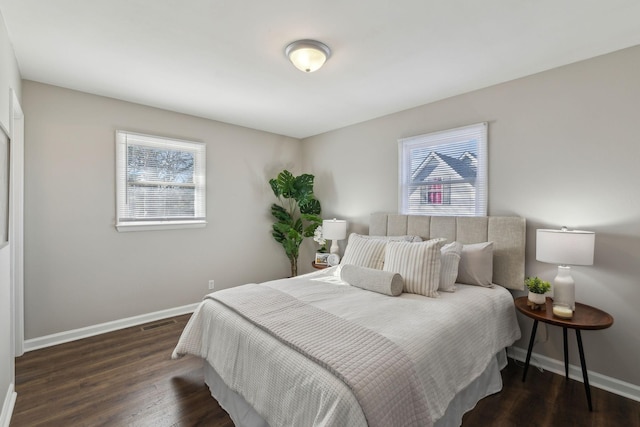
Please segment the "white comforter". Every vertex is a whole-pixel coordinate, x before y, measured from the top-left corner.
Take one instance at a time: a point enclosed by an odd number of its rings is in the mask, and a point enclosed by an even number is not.
[[[511,294],[501,287],[487,288],[460,285],[455,293],[442,293],[440,298],[429,298],[411,294],[392,297],[348,286],[338,279],[335,267],[295,278],[264,283],[314,306],[374,330],[398,344],[413,361],[427,399],[428,410],[434,422],[441,417],[454,396],[482,373],[495,353],[517,340],[520,336]],[[366,426],[366,420],[354,396],[347,386],[327,371],[248,322],[216,301],[205,299],[187,325],[174,352],[174,357],[189,353],[205,358],[231,389],[240,393],[272,427],[297,425],[302,426],[339,425]]]

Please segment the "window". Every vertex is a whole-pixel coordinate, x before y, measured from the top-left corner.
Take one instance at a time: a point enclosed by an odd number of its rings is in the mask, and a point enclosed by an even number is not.
[[[421,195],[421,204],[437,205],[446,204],[444,205],[450,204],[451,186],[448,178],[440,177],[435,177],[433,182],[427,185],[420,187]]]
[[[205,186],[206,178],[205,172],[206,146],[201,143],[116,131],[117,226],[118,231],[130,231],[175,228],[204,227],[206,222]]]
[[[400,213],[411,214],[439,216],[486,216],[487,209],[487,122],[454,129],[406,138],[399,140],[399,197]]]

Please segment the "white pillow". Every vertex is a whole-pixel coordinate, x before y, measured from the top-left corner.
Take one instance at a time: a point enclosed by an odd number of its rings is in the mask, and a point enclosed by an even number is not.
[[[380,239],[370,239],[352,232],[349,237],[347,247],[340,263],[342,265],[349,264],[369,268],[373,268],[381,270],[383,265],[387,241]]]
[[[492,281],[493,271],[493,242],[485,242],[483,243],[471,244],[463,246],[458,272],[457,282],[459,283],[489,287],[493,287]]]
[[[459,264],[461,259],[461,253],[463,248],[463,244],[459,242],[453,242],[443,246],[441,250],[441,265],[439,285],[438,290],[448,292],[454,292],[456,289],[455,285],[458,275]]]
[[[401,242],[389,242],[387,245],[383,270],[400,274],[404,281],[404,292],[418,294],[430,297],[437,297],[439,284],[441,249],[446,239],[433,239],[428,241],[419,243]]]

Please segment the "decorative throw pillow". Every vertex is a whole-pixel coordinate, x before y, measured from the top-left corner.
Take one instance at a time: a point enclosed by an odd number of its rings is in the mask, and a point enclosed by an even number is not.
[[[347,247],[340,263],[342,265],[348,264],[381,270],[383,265],[387,241],[380,239],[368,239],[353,232],[349,237]]]
[[[342,280],[353,286],[363,289],[391,296],[397,296],[401,294],[403,289],[403,280],[400,274],[396,273],[347,264],[342,267],[340,275]]]
[[[458,272],[462,249],[463,249],[463,244],[459,242],[453,242],[443,246],[441,250],[441,266],[438,291],[453,292],[456,290],[455,284],[458,276]]]
[[[386,251],[383,270],[400,274],[404,281],[404,292],[418,294],[430,297],[438,297],[437,289],[439,285],[441,249],[446,239],[433,239],[428,241],[419,243],[399,242],[388,242]]]
[[[489,287],[493,287],[492,281],[493,271],[493,242],[485,242],[483,243],[471,244],[463,246],[458,272],[457,282],[467,284]]]

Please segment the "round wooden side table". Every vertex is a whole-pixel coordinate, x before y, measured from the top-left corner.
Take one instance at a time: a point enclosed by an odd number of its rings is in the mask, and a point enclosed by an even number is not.
[[[576,307],[572,319],[563,319],[558,317],[553,314],[553,300],[550,298],[546,298],[545,310],[533,310],[527,304],[527,296],[519,297],[514,300],[516,309],[526,316],[534,320],[529,343],[526,359],[522,381],[525,381],[538,324],[539,321],[549,324],[562,327],[563,329],[565,376],[568,380],[568,356],[567,329],[574,329],[575,331],[579,350],[582,372],[589,409],[592,412],[592,402],[582,341],[581,336],[581,330],[592,330],[605,329],[611,326],[614,321],[613,317],[609,314],[601,310],[594,307],[576,302]]]

